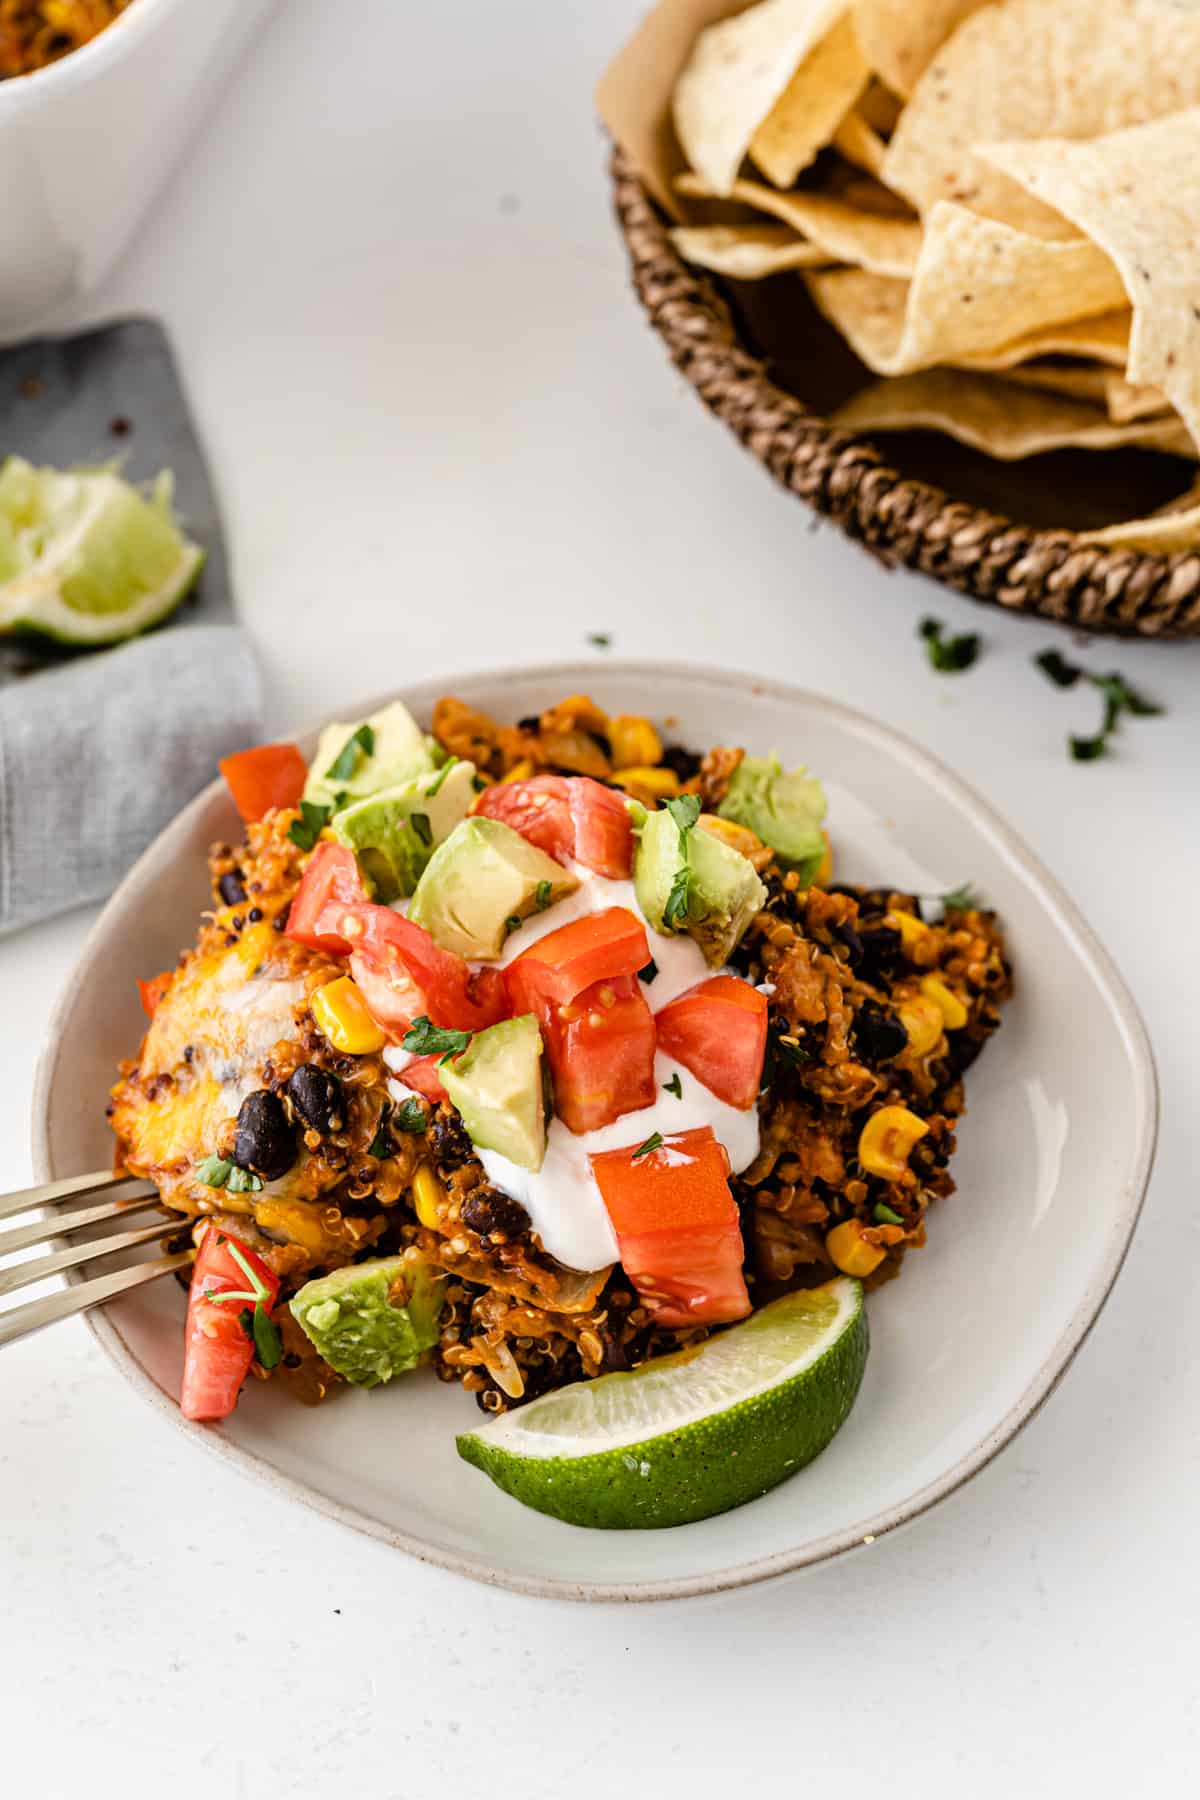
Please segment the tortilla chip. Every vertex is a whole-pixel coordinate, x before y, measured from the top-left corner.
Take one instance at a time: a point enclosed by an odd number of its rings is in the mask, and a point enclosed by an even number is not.
[[[782,194],[767,185],[747,180],[735,181],[729,197],[777,218],[825,253],[818,262],[842,262],[883,275],[904,276],[915,267],[921,242],[921,227],[913,220],[872,213],[816,191]],[[683,175],[676,182],[679,191],[692,197],[715,198],[713,190],[697,176]]]
[[[862,359],[877,373],[895,375],[975,358],[1053,325],[1109,311],[1123,303],[1124,290],[1113,264],[1086,239],[1050,242],[1022,233],[952,202],[939,202],[931,209],[909,288],[901,295],[893,289],[872,299],[864,284],[857,290],[834,275],[813,278],[824,284],[824,295],[857,294],[863,311],[856,333],[839,319],[834,302],[817,295],[818,305],[841,326]]]
[[[847,11],[851,0],[761,0],[759,4],[702,31],[675,86],[673,105],[676,132],[688,162],[719,193],[728,194],[754,136],[808,55]]]
[[[872,79],[857,101],[855,110],[877,135],[883,138],[889,138],[894,130],[903,106],[903,99],[883,82],[877,79]]]
[[[1200,444],[1200,255],[1196,249],[1200,217],[1200,106],[1171,116],[1081,143],[1059,139],[981,146],[988,164],[1005,172],[1041,201],[1060,210],[1109,255],[1120,271],[1134,311],[1126,376],[1131,383],[1161,388]]]
[[[1165,554],[1187,552],[1200,549],[1200,480],[1196,480],[1187,490],[1146,518],[1122,522],[1081,534],[1086,541],[1111,547]]]
[[[1063,232],[1057,215],[993,161],[985,162],[975,153],[979,143],[1051,138],[1083,139],[1156,118],[1200,102],[1200,9],[1154,0],[998,0],[966,18],[922,75],[899,121],[885,159],[883,178],[925,213],[937,199],[954,198],[1039,236],[1053,237]]]
[[[854,19],[867,62],[887,86],[907,98],[927,66],[961,21],[983,4],[985,0],[858,0]]]
[[[1098,365],[1081,364],[1077,366],[1055,363],[1049,364],[1035,360],[1005,371],[1005,379],[1018,384],[1084,401],[1107,408],[1108,382],[1114,378],[1113,372]]]
[[[790,269],[819,266],[831,260],[827,253],[783,226],[757,225],[715,225],[674,228],[669,235],[684,261],[736,280],[756,280]]]
[[[1106,373],[1104,398],[1110,418],[1121,423],[1169,410],[1171,404],[1161,389],[1151,386],[1133,384],[1120,374],[1110,371]]]
[[[886,149],[884,141],[870,124],[858,112],[851,110],[839,124],[830,141],[845,159],[875,176],[879,175],[883,168]]]
[[[1176,417],[1116,425],[1096,406],[1014,385],[1000,377],[937,369],[872,384],[853,396],[834,416],[834,423],[849,431],[868,434],[923,430],[938,430],[999,460],[1010,461],[1065,447],[1099,450],[1134,447],[1154,449],[1184,456],[1196,454],[1185,431]]]
[[[850,16],[841,19],[797,69],[785,91],[755,132],[748,149],[751,160],[778,188],[790,188],[802,170],[808,167],[827,144],[865,86],[869,74]]]

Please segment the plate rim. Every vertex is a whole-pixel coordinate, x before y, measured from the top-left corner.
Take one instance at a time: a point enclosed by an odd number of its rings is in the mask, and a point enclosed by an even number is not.
[[[185,1421],[176,1403],[144,1368],[103,1307],[84,1314],[88,1329],[124,1378],[156,1411],[227,1465],[347,1528],[483,1584],[541,1598],[634,1603],[692,1598],[739,1589],[811,1567],[875,1542],[918,1518],[965,1486],[1037,1415],[1064,1377],[1099,1317],[1124,1263],[1143,1207],[1157,1146],[1160,1103],[1157,1070],[1147,1029],[1123,975],[1074,900],[992,805],[938,757],[901,731],[830,696],[765,677],[692,663],[607,659],[485,668],[400,686],[341,710],[367,714],[394,697],[419,708],[459,683],[561,681],[565,691],[583,691],[596,674],[695,684],[719,696],[732,690],[814,710],[899,758],[941,795],[957,803],[1033,888],[1060,929],[1071,938],[1122,1035],[1132,1074],[1136,1132],[1125,1196],[1082,1300],[1025,1388],[1001,1419],[946,1471],[886,1509],[806,1545],[694,1575],[635,1582],[578,1581],[495,1569],[482,1558],[428,1544],[286,1474],[254,1450],[231,1442],[217,1429]],[[39,1055],[32,1104],[32,1148],[36,1180],[49,1180],[54,1172],[48,1129],[48,1107],[76,978],[90,961],[145,865],[175,838],[185,839],[222,784],[218,776],[179,812],[133,864],[93,924],[56,1002]],[[318,725],[296,735],[302,743]]]

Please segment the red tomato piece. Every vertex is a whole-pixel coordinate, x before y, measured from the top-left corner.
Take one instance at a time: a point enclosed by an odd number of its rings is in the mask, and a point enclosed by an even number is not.
[[[463,958],[438,946],[425,929],[387,907],[365,903],[343,910],[338,928],[352,953],[351,971],[373,1016],[385,1030],[400,1032],[422,1014],[442,1028],[477,1031],[510,1016],[507,992],[501,972],[495,968],[474,972]]]
[[[689,1069],[712,1093],[730,1105],[745,1111],[755,1104],[760,1086],[768,1026],[768,999],[751,984],[732,976],[720,975],[708,979],[671,1002],[656,1015],[659,1048]]]
[[[252,1284],[232,1253],[234,1246],[266,1290],[265,1308],[269,1314],[277,1296],[279,1283],[272,1271],[248,1246],[211,1224],[203,1239],[192,1271],[185,1331],[185,1356],[180,1407],[185,1417],[195,1420],[216,1420],[232,1414],[253,1358],[253,1346],[238,1318],[243,1309],[254,1310],[252,1301],[232,1299],[222,1304],[206,1296],[252,1292]]]
[[[341,930],[341,922],[348,909],[367,902],[367,894],[355,855],[350,849],[325,839],[317,844],[310,857],[302,880],[289,911],[286,935],[307,946],[333,956],[349,956],[352,946]]]
[[[728,1184],[729,1158],[709,1126],[668,1135],[661,1146],[637,1156],[638,1145],[591,1155],[589,1160],[617,1236],[621,1264],[657,1323],[673,1328],[729,1322],[747,1316],[751,1309],[743,1273],[744,1252],[736,1204]]]
[[[166,991],[173,977],[173,970],[161,972],[149,981],[137,978],[137,985],[142,1006],[148,1017],[153,1018],[158,1006]]]
[[[554,1086],[555,1111],[576,1135],[609,1124],[626,1113],[651,1105],[656,1098],[654,1021],[635,975],[625,975],[587,987],[566,1005],[539,995],[532,1009],[539,1018]]]
[[[298,748],[292,743],[263,745],[235,754],[220,761],[218,766],[228,786],[240,816],[245,823],[257,822],[272,810],[298,807],[307,779],[307,765]]]
[[[504,972],[515,1015],[535,1010],[538,997],[566,1004],[599,981],[633,976],[651,960],[644,924],[626,908],[614,907],[582,917],[539,939],[511,963]]]
[[[501,821],[560,862],[574,859],[595,872],[612,879],[627,878],[632,868],[633,844],[632,820],[625,797],[589,778],[539,775],[524,781],[496,784],[480,794],[473,808],[475,813]]]
[[[436,1104],[448,1098],[440,1074],[440,1054],[414,1058],[396,1077],[396,1081]]]

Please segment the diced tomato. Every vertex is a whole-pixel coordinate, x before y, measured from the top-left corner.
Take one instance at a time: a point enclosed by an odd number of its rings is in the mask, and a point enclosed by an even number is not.
[[[435,1025],[449,1029],[479,1031],[509,1016],[510,1009],[503,976],[497,968],[473,972],[466,960],[437,945],[425,929],[385,906],[363,903],[344,910],[338,927],[352,952],[351,971],[373,1016],[384,1029],[400,1034],[416,1017],[427,1015]]]
[[[205,1296],[252,1291],[246,1274],[234,1258],[231,1247],[235,1247],[267,1291],[264,1307],[269,1313],[277,1298],[279,1283],[272,1271],[249,1247],[212,1224],[206,1232],[193,1268],[185,1331],[185,1356],[180,1407],[185,1417],[195,1420],[216,1420],[232,1414],[253,1358],[253,1347],[238,1316],[245,1309],[254,1310],[250,1301],[233,1300],[220,1304]]]
[[[220,761],[218,766],[227,783],[240,816],[245,823],[257,822],[271,810],[298,807],[307,779],[307,765],[298,748],[292,742],[259,746],[233,755]]]
[[[504,972],[515,1015],[536,1010],[538,997],[566,1004],[599,981],[634,975],[651,961],[644,924],[627,908],[614,907],[582,917],[539,939],[511,963]]]
[[[736,1204],[728,1184],[729,1157],[709,1126],[668,1135],[662,1146],[638,1155],[636,1145],[591,1155],[590,1162],[616,1234],[622,1267],[658,1323],[673,1328],[727,1322],[745,1317],[751,1309],[743,1273],[744,1252]]]
[[[137,978],[137,985],[142,1006],[148,1017],[153,1018],[158,1006],[166,991],[173,977],[173,970],[161,972],[149,981]]]
[[[562,863],[572,858],[594,872],[614,880],[628,877],[632,866],[633,838],[631,813],[623,796],[589,778],[540,775],[521,782],[503,783],[485,789],[475,803],[474,812],[501,821]]]
[[[396,1080],[435,1104],[449,1098],[440,1076],[440,1054],[416,1057],[397,1074]]]
[[[355,855],[350,849],[325,839],[319,842],[312,853],[289,912],[286,935],[307,946],[334,956],[349,956],[352,946],[340,931],[341,920],[349,909],[367,902],[367,894]]]
[[[721,974],[706,980],[669,1003],[656,1016],[659,1048],[689,1069],[711,1092],[731,1106],[745,1110],[755,1105],[760,1085],[767,1036],[768,998],[745,980]]]
[[[532,1007],[541,1028],[553,1082],[556,1113],[576,1135],[609,1124],[624,1114],[651,1105],[657,1096],[655,1081],[655,1036],[653,1018],[635,975],[628,975],[595,983],[564,1005],[539,994]]]

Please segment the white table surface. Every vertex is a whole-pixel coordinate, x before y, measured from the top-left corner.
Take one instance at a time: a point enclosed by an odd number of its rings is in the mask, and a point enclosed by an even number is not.
[[[225,505],[244,615],[263,662],[271,730],[288,729],[390,680],[492,663],[589,655],[587,633],[609,631],[617,652],[776,673],[850,701],[920,738],[992,796],[1091,915],[1143,1005],[1161,1066],[1165,1121],[1156,1177],[1128,1266],[1079,1362],[1037,1421],[956,1500],[854,1559],[721,1599],[634,1609],[556,1605],[485,1590],[364,1541],[193,1454],[128,1390],[77,1321],[4,1354],[0,1388],[0,1747],[11,1792],[200,1795],[425,1797],[470,1788],[491,1794],[773,1791],[836,1775],[851,1795],[1111,1794],[1150,1779],[1168,1796],[1189,1790],[1198,1748],[1200,1361],[1193,1255],[1200,1253],[1196,911],[1200,891],[1198,649],[1102,644],[1081,653],[1092,668],[1118,666],[1170,709],[1128,730],[1108,763],[1072,765],[1062,734],[1091,725],[1095,695],[1057,695],[1030,666],[1030,654],[1066,635],[1001,617],[876,565],[778,491],[674,375],[631,298],[588,98],[594,75],[639,11],[638,1],[403,4],[288,0],[91,316],[150,309],[171,326]],[[93,915],[80,911],[0,945],[0,1190],[29,1178],[28,1115],[35,1057],[51,1007]],[[925,668],[914,630],[923,611],[985,634],[987,654],[967,677],[939,679]]]

